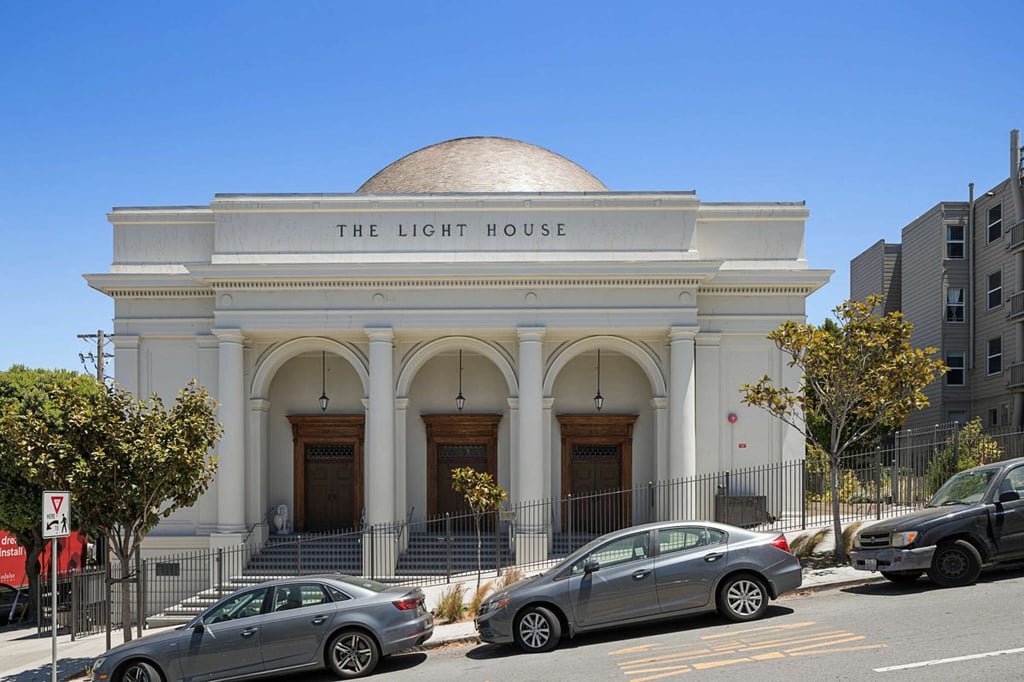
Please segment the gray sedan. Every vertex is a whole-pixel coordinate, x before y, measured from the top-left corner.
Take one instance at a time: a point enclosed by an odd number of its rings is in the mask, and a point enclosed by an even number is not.
[[[92,679],[98,682],[171,682],[177,680],[223,680],[326,667],[343,680],[371,674],[381,657],[425,642],[433,633],[433,616],[424,607],[424,594],[419,588],[391,587],[365,579],[335,574],[279,580],[249,587],[228,596],[184,626],[114,647],[95,662]]]
[[[482,641],[496,643],[515,643],[526,652],[542,652],[554,649],[561,637],[598,629],[717,610],[733,622],[759,619],[766,611],[769,600],[799,587],[802,579],[801,567],[782,534],[755,532],[719,523],[679,521],[638,526],[605,535],[592,541],[543,574],[520,581],[490,597],[480,608],[475,623]]]

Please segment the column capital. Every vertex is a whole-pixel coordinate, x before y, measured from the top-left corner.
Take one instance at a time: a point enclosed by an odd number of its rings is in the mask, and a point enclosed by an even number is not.
[[[363,329],[371,343],[376,342],[392,342],[394,338],[394,332],[392,327],[368,327]]]
[[[695,340],[696,345],[701,346],[713,346],[717,347],[720,343],[723,335],[718,332],[708,333],[710,332],[700,332]]]
[[[251,411],[263,412],[264,413],[268,412],[271,406],[271,401],[261,398],[253,398],[249,400],[249,407]]]
[[[212,333],[198,333],[195,338],[197,347],[201,349],[214,349],[218,346],[220,342],[217,336]]]
[[[408,406],[409,400],[408,398],[395,398],[395,406],[396,410],[407,410]]]
[[[517,327],[516,332],[520,342],[533,341],[539,342],[542,341],[546,331],[546,327],[532,326],[526,327]]]
[[[507,397],[507,403],[510,409],[514,411],[519,409],[519,397]]]
[[[667,409],[669,402],[668,397],[653,397],[650,402],[651,406],[656,410],[663,410]]]
[[[668,337],[670,342],[685,341],[693,341],[700,331],[700,328],[696,326],[678,326],[674,325],[669,327]]]
[[[220,344],[230,343],[233,344],[243,344],[245,337],[241,330],[236,328],[230,329],[217,329],[211,329],[211,331],[217,338]]]

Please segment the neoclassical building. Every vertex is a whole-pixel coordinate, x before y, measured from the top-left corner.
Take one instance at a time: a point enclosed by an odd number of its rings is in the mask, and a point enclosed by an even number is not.
[[[502,138],[477,137],[452,140],[417,150],[376,173],[352,194],[216,194],[208,205],[114,208],[108,218],[113,227],[113,261],[108,273],[85,275],[89,285],[113,298],[116,381],[142,397],[154,392],[168,399],[194,377],[216,397],[223,429],[216,480],[197,504],[164,521],[149,541],[185,549],[237,542],[278,505],[287,504],[294,529],[308,531],[431,517],[458,508],[449,480],[453,466],[490,470],[516,503],[803,457],[802,436],[761,411],[741,405],[739,387],[765,374],[794,386],[798,377],[765,335],[785,320],[805,318],[805,297],[826,283],[832,271],[808,268],[804,250],[807,210],[802,202],[706,203],[690,191],[612,191],[575,163],[537,146]]]

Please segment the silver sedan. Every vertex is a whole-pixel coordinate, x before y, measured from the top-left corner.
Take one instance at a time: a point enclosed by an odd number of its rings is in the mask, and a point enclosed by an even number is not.
[[[791,553],[783,534],[755,532],[723,524],[699,521],[679,521],[643,525],[611,533],[592,541],[543,574],[522,580],[494,594],[480,608],[475,624],[482,641],[496,643],[515,643],[526,652],[543,652],[555,648],[561,637],[598,629],[718,610],[727,619],[744,622],[762,617],[770,599],[800,587],[802,579],[801,564]]]
[[[279,580],[245,588],[220,601],[184,626],[114,647],[94,663],[92,679],[97,682],[171,682],[177,680],[223,680],[326,667],[340,678],[347,679],[371,674],[381,657],[425,642],[433,633],[433,616],[424,607],[424,594],[419,588],[391,587],[365,579],[336,574]]]

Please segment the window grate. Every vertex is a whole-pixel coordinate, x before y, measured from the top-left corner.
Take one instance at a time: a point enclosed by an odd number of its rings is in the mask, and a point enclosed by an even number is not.
[[[461,444],[459,445],[440,445],[438,448],[438,458],[444,460],[486,460],[487,456],[487,446],[484,444]]]
[[[355,446],[352,444],[307,444],[306,449],[306,458],[312,460],[340,460],[353,459],[355,455]]]
[[[572,459],[611,459],[620,457],[620,447],[616,444],[581,444],[573,446],[572,455]]]

